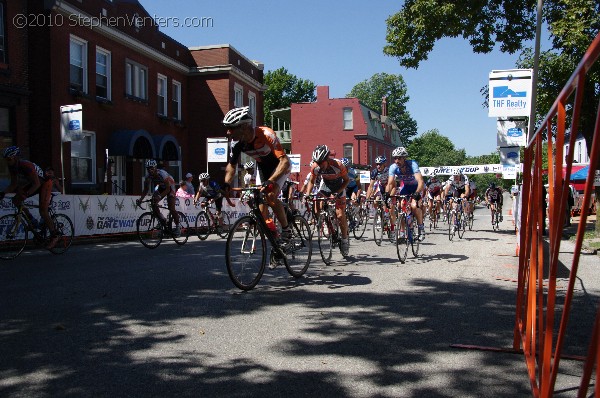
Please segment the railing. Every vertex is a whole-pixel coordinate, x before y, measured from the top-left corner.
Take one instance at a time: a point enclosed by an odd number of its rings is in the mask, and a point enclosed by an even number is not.
[[[573,150],[578,131],[584,92],[584,84],[589,70],[600,56],[600,33],[594,40],[569,80],[557,98],[540,127],[531,137],[525,150],[524,177],[522,197],[522,215],[519,239],[519,270],[513,350],[523,349],[534,397],[553,397],[561,359],[566,338],[566,332],[570,314],[587,216],[587,212],[582,212],[577,232],[568,285],[562,306],[557,304],[557,273],[562,233],[566,212],[569,184],[573,160]],[[586,397],[593,369],[596,368],[595,396],[600,396],[600,360],[598,349],[600,334],[600,306],[590,336],[590,343],[584,367],[577,397]],[[590,208],[593,186],[594,172],[600,153],[600,108],[596,118],[591,150],[589,171],[584,190],[582,208]],[[543,193],[542,171],[545,167],[548,171],[549,217],[549,250],[544,250],[543,229]],[[568,153],[563,153],[568,113],[571,117]],[[547,138],[547,149],[548,161],[545,165],[542,160],[544,132]],[[563,181],[562,172],[563,159],[566,159],[567,171]],[[555,323],[560,317],[559,329],[555,331]]]

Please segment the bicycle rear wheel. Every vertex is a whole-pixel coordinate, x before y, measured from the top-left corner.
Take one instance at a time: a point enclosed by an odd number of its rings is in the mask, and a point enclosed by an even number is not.
[[[196,234],[200,240],[206,240],[210,233],[210,219],[205,210],[201,210],[196,217],[195,226]]]
[[[321,256],[326,265],[330,265],[331,261],[333,245],[333,229],[330,222],[325,214],[321,214],[318,219],[317,224],[317,238]]]
[[[302,217],[298,215],[293,217],[293,222],[291,225],[292,236],[288,248],[285,250],[286,254],[285,266],[288,271],[293,277],[298,278],[302,276],[307,270],[309,266],[312,254],[312,242],[310,238],[310,228],[308,222]]]
[[[368,222],[369,216],[368,211],[364,208],[360,208],[358,214],[358,216],[356,220],[357,224],[353,232],[355,239],[361,239],[364,235]]]
[[[0,217],[0,258],[8,260],[16,258],[25,248],[30,232],[25,227],[24,223],[20,222],[17,225],[17,218],[15,214],[8,214]]]
[[[411,249],[414,257],[417,257],[419,252],[420,242],[418,235],[418,231],[417,220],[413,218],[413,219],[410,226],[409,227],[409,238],[411,246]]]
[[[467,222],[466,217],[467,219],[467,215],[463,213],[460,216],[457,228],[458,230],[458,235],[460,239],[462,239],[466,230]]]
[[[190,232],[189,224],[186,216],[180,211],[178,211],[179,219],[180,235],[176,237],[174,232],[177,225],[174,223],[172,215],[169,213],[168,219],[168,223],[172,228],[171,232],[173,240],[179,245],[184,245],[188,240]]]
[[[256,220],[249,216],[244,216],[234,223],[229,232],[226,244],[226,264],[228,273],[231,280],[235,286],[242,290],[252,290],[260,280],[265,270],[267,247],[264,232],[258,224]]]
[[[55,214],[51,217],[55,227],[56,233],[59,237],[59,239],[54,247],[48,250],[54,254],[61,254],[65,252],[70,246],[72,242],[74,235],[74,230],[73,223],[67,215],[63,214]],[[45,229],[46,234],[45,238],[50,238],[48,229]]]
[[[455,217],[456,217],[454,213],[450,213],[448,216],[449,221],[448,224],[448,237],[450,241],[452,241],[455,233],[455,229],[456,225]]]
[[[400,261],[403,265],[405,263],[407,256],[409,243],[408,236],[406,214],[402,213],[397,216],[395,231],[397,254]]]
[[[470,213],[468,217],[468,228],[471,232],[472,231],[474,222],[474,217],[473,213]]]
[[[375,243],[380,247],[383,239],[384,226],[383,213],[383,212],[379,210],[376,211],[373,223],[373,231],[374,239]]]
[[[220,218],[215,217],[215,230],[218,236],[222,238],[227,238],[229,234],[229,230],[231,225],[229,215],[225,212],[221,212],[221,220],[218,219]],[[222,220],[222,226],[220,223]]]
[[[146,212],[141,214],[137,220],[136,225],[138,237],[141,243],[146,247],[152,249],[159,246],[163,237],[163,230],[159,219],[154,216],[152,212]]]

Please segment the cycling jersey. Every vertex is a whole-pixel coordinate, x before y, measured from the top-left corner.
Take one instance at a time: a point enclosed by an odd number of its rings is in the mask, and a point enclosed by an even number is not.
[[[8,166],[9,174],[19,177],[23,177],[32,183],[33,175],[37,175],[42,182],[46,180],[45,174],[41,168],[36,164],[27,160],[19,159],[14,165]]]
[[[471,180],[470,180],[469,184],[470,188],[470,192],[469,199],[470,199],[474,200],[476,196],[477,190],[476,184],[475,181]]]
[[[430,179],[426,185],[426,187],[428,191],[432,196],[436,196],[440,194],[442,189],[442,183],[438,180],[433,181]]]
[[[453,193],[453,196],[457,197],[465,193],[467,183],[468,184],[469,184],[469,180],[467,176],[462,174],[460,174],[458,182],[454,180],[454,176],[451,176],[448,181],[449,185],[450,183],[450,188]]]
[[[210,182],[206,185],[202,184],[201,182],[198,191],[199,192],[204,195],[208,198],[214,198],[222,196],[220,192],[221,188],[219,184],[215,181],[208,181]]]
[[[418,182],[416,178],[415,179],[415,174],[420,173],[419,167],[416,161],[407,159],[403,166],[399,166],[399,165],[395,163],[390,166],[389,171],[389,176],[394,176],[397,181],[402,181],[403,184],[399,194],[404,195],[411,194],[416,192],[418,186]]]
[[[379,193],[383,195],[385,192],[385,187],[386,187],[389,175],[389,166],[385,166],[381,171],[377,168],[372,169],[370,173],[370,181],[374,181],[373,188],[373,193],[375,194]]]
[[[320,175],[317,177],[313,186],[312,192],[308,192],[305,194],[317,194],[321,187],[322,183],[322,179]],[[312,169],[307,175],[305,179],[303,187],[306,187],[312,176]]]
[[[492,189],[493,188],[488,188],[485,193],[485,196],[488,201],[493,202],[501,202],[502,200],[502,192],[500,188],[496,188]]]
[[[175,186],[175,182],[172,176],[166,171],[162,169],[156,169],[156,176],[149,173],[145,176],[145,181],[151,183],[151,187],[157,187],[158,190],[165,190],[168,185],[171,189],[168,196],[174,196],[176,192]]]
[[[261,174],[261,181],[265,181],[271,177],[279,164],[279,159],[286,155],[280,142],[275,132],[271,129],[267,127],[261,126],[254,129],[254,138],[249,142],[238,141],[232,144],[230,161],[228,162],[235,167],[242,152],[243,152],[255,159],[258,169]]]
[[[323,182],[320,190],[327,192],[334,192],[339,190],[343,184],[344,180],[343,176],[347,176],[348,172],[345,166],[341,162],[340,160],[334,159],[328,159],[328,168],[321,169],[318,164],[314,163],[311,169],[312,175],[316,177],[321,176]]]
[[[353,188],[357,187],[357,183],[356,181],[357,177],[357,173],[355,169],[353,168],[348,168],[347,171],[348,169],[349,184],[348,182],[347,188]]]

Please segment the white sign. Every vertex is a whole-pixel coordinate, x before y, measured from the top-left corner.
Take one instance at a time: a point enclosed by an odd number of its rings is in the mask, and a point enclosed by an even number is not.
[[[225,138],[207,138],[207,162],[227,162],[227,158],[228,140]]]
[[[530,116],[531,104],[532,82],[532,69],[514,69],[512,70],[506,70],[492,71],[489,75],[488,117],[526,117]]]
[[[500,147],[500,161],[503,166],[515,166],[520,164],[520,149],[517,145],[517,147]]]
[[[359,171],[359,176],[361,185],[362,184],[369,184],[370,182],[370,172],[368,171]]]
[[[526,130],[527,126],[525,120],[505,120],[499,118],[497,121],[497,146],[499,147],[526,146]]]
[[[291,173],[299,173],[300,171],[300,163],[301,155],[297,154],[288,154],[288,158],[290,159],[291,167]]]
[[[70,105],[60,106],[61,120],[61,142],[78,141],[83,139],[82,112],[82,104],[76,104],[74,105]]]
[[[503,169],[502,174],[502,178],[504,179],[508,179],[515,180],[517,177],[517,167],[513,166],[504,166]]]

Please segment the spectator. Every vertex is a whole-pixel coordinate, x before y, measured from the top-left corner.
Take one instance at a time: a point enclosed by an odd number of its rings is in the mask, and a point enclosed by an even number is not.
[[[568,193],[566,210],[565,217],[565,222],[564,226],[567,227],[571,226],[571,210],[574,205],[574,198],[573,189],[570,184],[568,187],[567,193]]]
[[[188,172],[185,177],[186,189],[187,193],[194,197],[195,194],[195,189],[192,182],[193,176],[192,174]]]
[[[187,191],[187,182],[186,180],[182,180],[179,184],[180,186],[176,193],[176,197],[183,198],[193,198],[193,195],[189,194]]]

